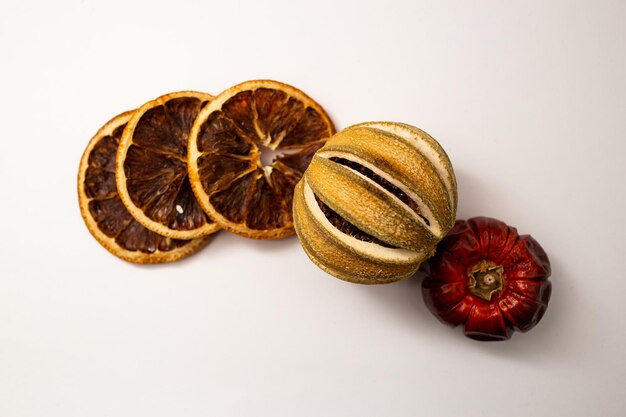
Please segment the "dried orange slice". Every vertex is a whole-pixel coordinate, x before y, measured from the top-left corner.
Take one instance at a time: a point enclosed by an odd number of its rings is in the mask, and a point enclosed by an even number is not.
[[[194,120],[201,108],[214,98],[208,94],[188,91],[183,91],[162,96],[145,104],[134,113],[123,132],[117,155],[116,172],[117,188],[123,203],[134,218],[145,227],[159,234],[177,239],[192,239],[211,234],[220,228],[204,212],[196,200],[189,183],[187,167],[187,152],[188,136]]]
[[[210,238],[206,237],[192,240],[178,240],[158,235],[139,224],[130,214],[122,203],[116,190],[115,171],[116,154],[122,131],[134,112],[127,112],[117,116],[104,125],[90,141],[81,159],[78,175],[78,195],[81,214],[89,230],[96,240],[114,255],[131,262],[144,264],[174,261],[194,253],[206,244]]]
[[[221,227],[237,234],[256,239],[277,239],[294,233],[292,215],[293,189],[305,171],[313,155],[334,132],[334,126],[323,108],[300,90],[285,84],[268,80],[247,81],[229,89],[219,95],[198,114],[190,133],[188,151],[188,164],[191,185],[200,205]],[[276,156],[271,164],[264,166],[261,160],[261,152],[283,152]]]

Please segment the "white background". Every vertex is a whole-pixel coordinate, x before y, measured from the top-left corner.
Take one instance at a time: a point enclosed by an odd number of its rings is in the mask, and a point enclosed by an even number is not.
[[[624,162],[626,151],[626,1],[312,1],[308,2],[226,1],[39,1],[1,1],[0,6],[0,417],[87,416],[620,416],[626,415],[626,347],[624,254]],[[78,161],[89,138],[111,117],[166,92],[192,88],[216,94],[235,83],[258,78],[273,78],[300,87],[326,108],[339,128],[367,120],[395,120],[419,126],[438,139],[450,155],[459,181],[459,219],[481,214],[498,217],[539,240],[552,259],[554,292],[545,319],[533,330],[502,343],[480,343],[464,338],[460,332],[441,325],[425,308],[420,293],[420,276],[388,286],[369,287],[345,283],[324,274],[308,260],[294,237],[265,243],[222,233],[198,255],[174,264],[150,267],[129,265],[107,253],[87,232],[78,209],[75,184]]]

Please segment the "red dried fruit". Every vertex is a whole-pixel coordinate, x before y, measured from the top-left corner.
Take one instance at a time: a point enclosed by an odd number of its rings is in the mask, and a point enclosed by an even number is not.
[[[464,221],[457,221],[453,228],[438,246],[436,255],[422,265],[427,275],[422,284],[423,295],[429,310],[443,322],[452,326],[464,325],[464,334],[472,339],[488,341],[509,339],[514,330],[525,332],[534,327],[544,315],[551,295],[551,282],[547,280],[551,273],[550,264],[547,255],[538,242],[529,235],[518,235],[517,230],[496,219],[484,217],[477,217]]]

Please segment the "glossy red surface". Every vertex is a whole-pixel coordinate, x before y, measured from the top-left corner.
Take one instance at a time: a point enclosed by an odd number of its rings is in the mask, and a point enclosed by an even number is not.
[[[484,217],[476,217],[465,221],[457,221],[454,227],[438,246],[436,255],[427,261],[422,268],[427,274],[422,285],[424,299],[430,311],[443,322],[452,326],[464,325],[464,335],[477,340],[508,340],[514,331],[526,332],[536,325],[545,313],[551,293],[551,284],[548,280],[551,270],[547,255],[538,242],[529,235],[518,235],[517,230],[496,219]],[[503,267],[502,286],[489,301],[477,295],[470,288],[469,272],[482,261]]]

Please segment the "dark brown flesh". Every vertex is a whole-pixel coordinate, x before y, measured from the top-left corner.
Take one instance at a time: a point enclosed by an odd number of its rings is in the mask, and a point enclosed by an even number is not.
[[[396,247],[376,238],[376,237],[370,235],[360,229],[342,217],[323,202],[316,196],[316,200],[320,208],[325,216],[333,226],[343,233],[362,241],[374,243],[384,247],[393,248],[398,248]]]
[[[291,211],[294,188],[306,169],[313,155],[333,132],[319,113],[281,91],[267,88],[239,92],[224,103],[221,110],[213,112],[201,126],[198,134],[197,145],[201,155],[198,159],[198,168],[201,184],[215,210],[231,222],[245,225],[248,229],[263,230],[283,228],[291,223]],[[258,149],[262,146],[287,151],[275,158],[269,169],[264,170],[258,162]]]
[[[415,212],[429,227],[430,225],[429,220],[421,214],[418,204],[399,188],[375,173],[370,169],[356,162],[344,158],[336,157],[331,157],[330,160],[360,173],[373,181],[395,196]]]
[[[89,156],[84,185],[86,195],[89,199],[89,211],[101,232],[107,236],[114,239],[119,246],[130,251],[139,251],[145,253],[152,253],[156,251],[170,251],[185,244],[189,241],[170,239],[159,235],[147,229],[134,220],[121,201],[117,192],[115,177],[115,160],[120,138],[125,124],[114,130],[110,136],[104,136],[94,147]]]
[[[212,221],[206,216],[195,198],[189,182],[187,170],[187,143],[190,130],[197,115],[205,102],[193,97],[183,97],[169,100],[163,105],[155,107],[145,112],[135,127],[131,145],[128,150],[124,164],[124,169],[127,179],[126,185],[131,200],[150,219],[166,226],[171,229],[183,231],[196,229]]]

